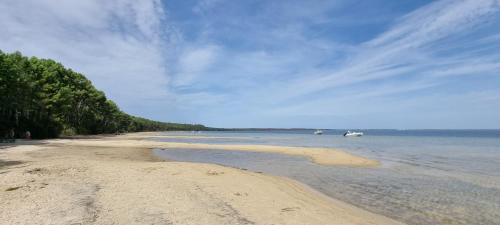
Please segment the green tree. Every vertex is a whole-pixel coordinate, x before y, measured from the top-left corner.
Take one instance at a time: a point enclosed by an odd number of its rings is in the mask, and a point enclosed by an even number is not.
[[[56,137],[62,134],[66,135],[81,134],[95,134],[125,132],[150,131],[185,130],[205,130],[212,129],[201,125],[169,123],[154,121],[129,115],[121,111],[115,103],[107,98],[103,92],[96,89],[88,79],[83,75],[66,68],[62,65],[52,60],[24,57],[18,52],[7,54],[0,51],[0,135],[4,136],[14,129],[17,135],[21,136],[25,131],[31,131],[33,138],[45,138]]]

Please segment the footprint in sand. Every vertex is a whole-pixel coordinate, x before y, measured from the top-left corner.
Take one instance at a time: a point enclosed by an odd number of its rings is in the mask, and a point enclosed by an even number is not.
[[[288,212],[295,211],[300,209],[300,207],[285,207],[287,208],[283,208],[282,207],[281,212]]]
[[[220,172],[208,170],[206,174],[210,176],[213,176],[220,175],[224,174],[224,172]]]

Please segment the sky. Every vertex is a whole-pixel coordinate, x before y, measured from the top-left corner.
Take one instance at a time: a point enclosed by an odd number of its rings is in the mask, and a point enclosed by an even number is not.
[[[391,0],[240,0],[108,0],[0,0],[0,51],[9,52],[19,51],[25,55],[53,59],[89,78],[98,89],[102,90],[127,113],[156,120],[187,123],[199,123],[214,127],[344,128],[445,129],[500,129],[500,0],[444,0],[436,1],[414,0],[395,1]]]

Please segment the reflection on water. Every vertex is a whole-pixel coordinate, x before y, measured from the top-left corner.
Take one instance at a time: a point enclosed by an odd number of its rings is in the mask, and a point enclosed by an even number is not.
[[[266,144],[296,146],[335,147],[345,149],[356,154],[363,155],[380,160],[384,165],[379,168],[355,168],[324,166],[315,164],[302,157],[265,153],[210,150],[185,150],[173,149],[165,151],[159,150],[155,151],[158,155],[172,160],[213,163],[241,168],[294,178],[328,195],[372,211],[386,215],[411,224],[500,224],[500,140],[495,138],[455,137],[369,136],[353,139],[330,135],[318,136],[303,134],[272,134],[209,133],[203,135],[208,135],[229,138],[205,139],[198,138],[177,140],[187,142],[234,144]],[[165,138],[164,141],[171,141],[176,138]],[[236,137],[245,137],[240,140]]]

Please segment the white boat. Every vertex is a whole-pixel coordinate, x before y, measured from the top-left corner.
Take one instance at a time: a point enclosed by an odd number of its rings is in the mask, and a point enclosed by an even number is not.
[[[358,137],[363,136],[363,132],[354,132],[348,131],[342,136],[347,137]]]
[[[323,133],[323,131],[321,130],[317,130],[313,133],[316,135],[322,135]]]

